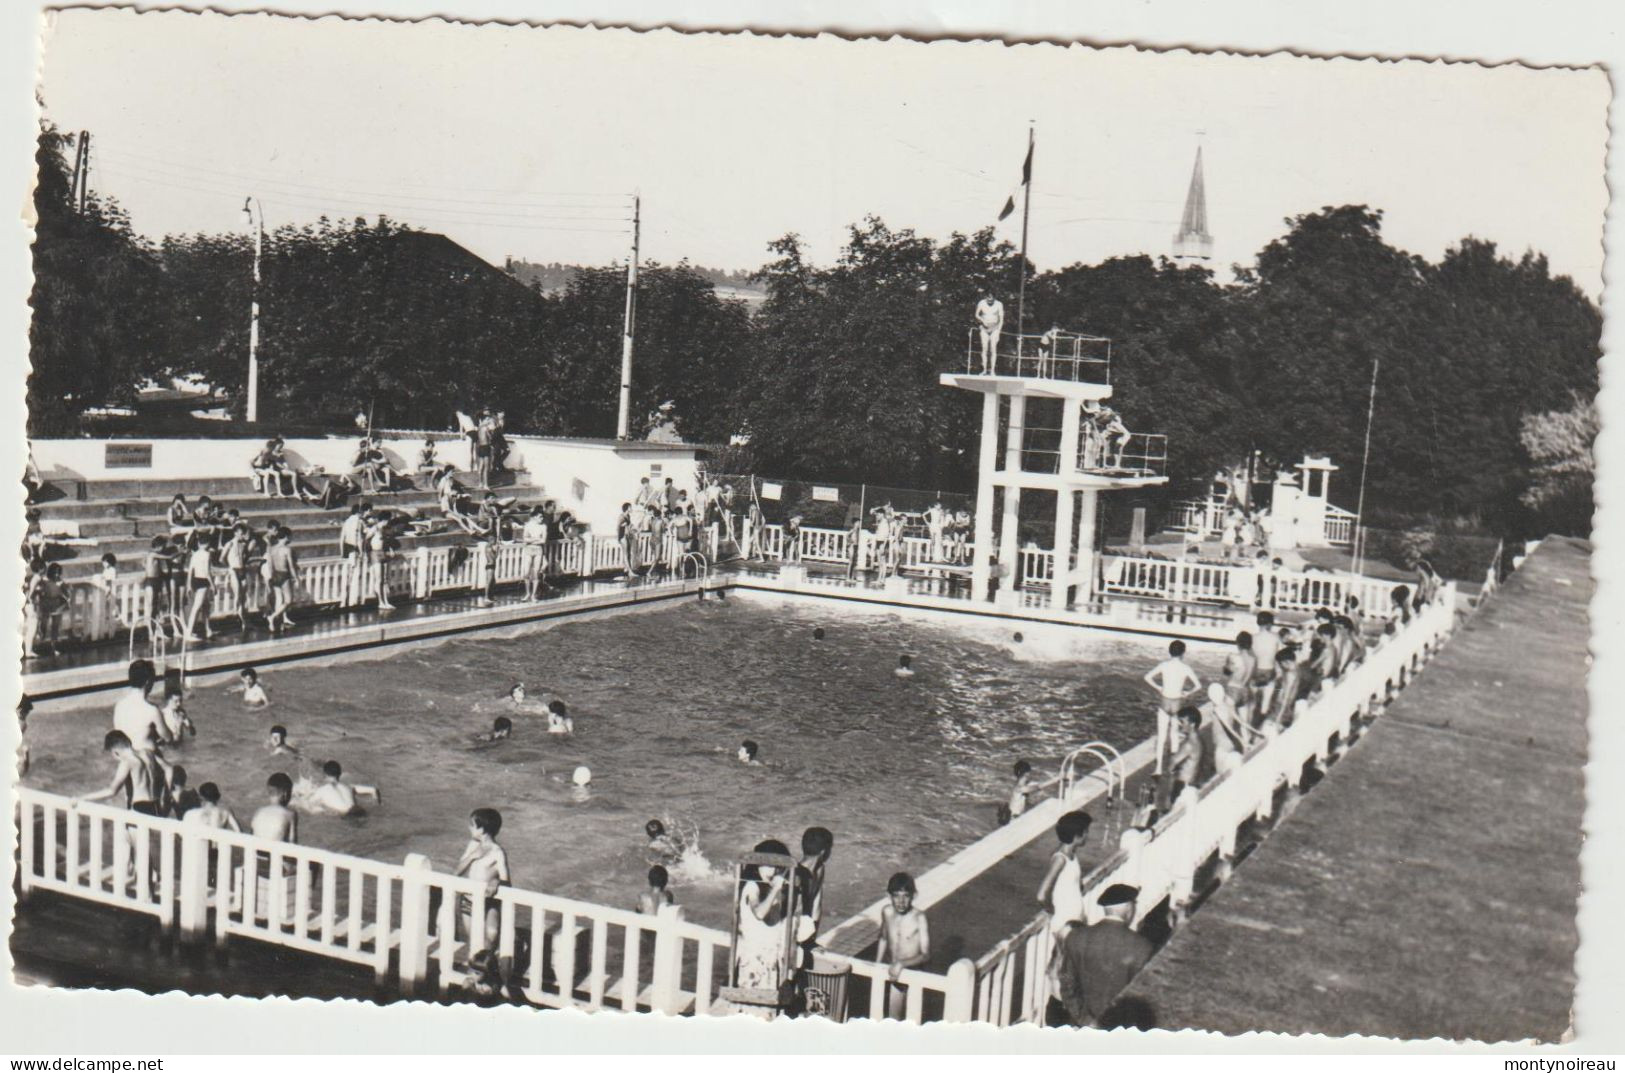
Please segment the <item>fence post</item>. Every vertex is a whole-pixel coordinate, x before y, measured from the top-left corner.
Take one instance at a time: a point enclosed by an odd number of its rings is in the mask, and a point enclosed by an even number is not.
[[[186,832],[180,838],[180,885],[178,893],[180,940],[186,944],[198,943],[208,938],[208,860],[211,847],[207,838],[200,833]]]
[[[419,992],[427,976],[429,927],[428,877],[433,868],[428,857],[414,853],[405,857],[402,884],[399,956],[399,976],[402,993],[411,998]],[[442,941],[451,941],[452,936],[443,936]],[[378,941],[388,941],[381,937]]]
[[[422,600],[427,598],[430,593],[430,549],[426,546],[420,546],[415,550],[413,573],[413,594],[416,599]]]
[[[678,908],[674,906],[662,906],[656,916],[655,937],[651,975],[652,988],[651,1005],[654,1010],[673,1015],[681,1014],[680,986],[683,967],[682,953],[683,943],[674,928],[678,920]]]
[[[944,1001],[944,1021],[954,1023],[970,1023],[975,1017],[974,1003],[976,992],[976,963],[968,958],[961,958],[950,966],[946,975],[947,982]]]

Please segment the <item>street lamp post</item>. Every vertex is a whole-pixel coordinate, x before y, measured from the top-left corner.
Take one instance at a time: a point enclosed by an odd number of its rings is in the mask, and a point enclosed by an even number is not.
[[[246,420],[251,423],[257,422],[258,396],[258,376],[257,351],[259,328],[259,304],[258,300],[261,277],[261,263],[264,228],[263,210],[258,201],[252,196],[245,198],[243,210],[244,217],[254,231],[253,289],[251,301],[251,312],[247,385]]]

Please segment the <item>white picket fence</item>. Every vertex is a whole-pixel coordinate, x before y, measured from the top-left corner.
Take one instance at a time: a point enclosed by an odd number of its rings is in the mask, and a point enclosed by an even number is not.
[[[1342,612],[1350,595],[1358,598],[1361,613],[1374,621],[1388,621],[1398,615],[1390,594],[1401,582],[1336,574],[1273,569],[1252,565],[1207,563],[1134,556],[1103,556],[1100,594],[1183,603],[1199,603],[1309,613],[1325,606]],[[766,525],[756,542],[756,557],[770,561],[803,561],[845,565],[852,561],[852,535],[846,530],[802,526],[798,548],[786,549],[782,525]],[[1046,586],[1053,580],[1054,553],[1044,548],[1020,549],[1020,576],[1023,587]],[[908,537],[896,543],[899,570],[940,560],[943,551],[926,538]],[[880,550],[873,534],[865,530],[859,533],[857,570],[880,570]],[[968,548],[968,559],[974,559],[974,548]]]
[[[120,576],[108,590],[88,581],[67,586],[70,603],[61,623],[61,636],[89,642],[107,640],[133,629],[144,630],[156,611],[185,617],[192,595],[184,585],[176,584],[172,600],[160,596],[155,609],[153,591],[144,586],[141,575]],[[419,599],[459,591],[478,591],[485,587],[487,567],[480,550],[471,547],[453,569],[454,547],[419,547],[389,557],[382,566],[384,586],[392,601]],[[300,562],[295,585],[295,607],[358,607],[377,598],[379,569],[354,558],[323,557]],[[547,544],[547,577],[586,577],[625,570],[625,550],[618,541],[607,537],[586,536]],[[492,585],[513,585],[525,580],[524,550],[518,542],[497,545]],[[215,569],[209,615],[211,619],[235,618],[240,606],[227,569]],[[267,583],[256,569],[244,580],[243,601],[251,613],[269,609],[272,601]],[[649,533],[638,535],[639,566],[650,564],[655,549]],[[668,563],[680,558],[675,540],[667,533],[660,550],[660,562]],[[702,536],[701,547],[714,561],[720,538],[714,527]]]
[[[483,883],[433,870],[429,860],[415,853],[398,865],[69,799],[25,786],[19,788],[20,892],[46,891],[152,916],[162,928],[193,942],[244,938],[370,968],[380,983],[395,983],[405,995],[449,994],[470,984],[476,955],[490,949],[509,989],[535,1005],[555,1008],[653,1010],[670,1014],[714,1014],[732,1012],[716,998],[727,981],[730,936],[667,911],[653,916],[506,885],[490,894]],[[945,975],[907,969],[897,981],[908,989],[902,1017],[914,1024],[935,1016],[969,1019],[972,963],[964,959]],[[885,1018],[888,966],[830,954],[869,989],[868,1016]]]
[[[152,916],[190,940],[246,938],[364,966],[408,994],[446,991],[469,981],[473,956],[491,947],[509,984],[534,1004],[552,1007],[646,1009],[678,1014],[727,1012],[714,1000],[728,970],[729,935],[667,914],[654,916],[506,886],[491,895],[478,883],[436,871],[418,854],[397,865],[85,803],[24,786],[18,789],[20,834],[19,887],[24,896],[40,889]],[[1085,897],[1117,881],[1139,886],[1141,914],[1167,899],[1181,906],[1206,860],[1234,856],[1238,830],[1251,816],[1269,816],[1279,786],[1296,782],[1306,763],[1326,760],[1335,742],[1347,744],[1357,719],[1404,685],[1448,635],[1454,623],[1455,586],[1448,585],[1406,625],[1375,643],[1363,660],[1302,705],[1293,726],[1250,749],[1241,766],[1189,796],[1139,844],[1120,851],[1085,879]],[[903,1017],[914,1024],[928,1018],[999,1023],[1043,1020],[1051,939],[1047,918],[1039,917],[975,962],[962,958],[944,974],[907,969],[897,981],[907,989]],[[857,995],[867,987],[869,1017],[886,1016],[888,966],[842,957],[852,972]],[[479,925],[494,914],[495,928]]]
[[[1214,858],[1226,866],[1235,858],[1240,831],[1249,820],[1270,818],[1281,786],[1295,787],[1307,764],[1325,765],[1334,748],[1347,748],[1360,717],[1375,713],[1436,651],[1454,627],[1456,594],[1453,583],[1396,634],[1381,638],[1359,662],[1305,703],[1289,728],[1252,746],[1237,769],[1220,775],[1182,801],[1146,835],[1130,840],[1083,881],[1088,923],[1098,919],[1097,894],[1115,882],[1138,886],[1137,921],[1166,899],[1177,914],[1192,895],[1199,871]],[[1040,915],[977,960],[974,1020],[1002,1026],[1022,1022],[1042,1024],[1051,992],[1047,971],[1055,939],[1048,914]]]
[[[1398,615],[1391,595],[1400,582],[1338,574],[1280,570],[1250,565],[1236,565],[1126,556],[1106,556],[1103,562],[1101,592],[1105,594],[1182,602],[1208,603],[1276,610],[1311,612],[1324,606],[1341,612],[1350,596],[1358,598],[1360,612],[1369,619],[1386,622]]]

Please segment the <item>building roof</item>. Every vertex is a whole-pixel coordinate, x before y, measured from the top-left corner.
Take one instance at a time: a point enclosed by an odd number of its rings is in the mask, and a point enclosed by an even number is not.
[[[1202,157],[1202,149],[1198,148],[1179,230],[1174,239],[1174,257],[1179,258],[1191,258],[1208,259],[1212,254],[1212,237],[1208,230],[1208,225]]]

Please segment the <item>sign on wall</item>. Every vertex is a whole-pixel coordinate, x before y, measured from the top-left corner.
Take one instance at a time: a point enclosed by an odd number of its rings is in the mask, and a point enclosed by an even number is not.
[[[151,468],[153,448],[152,444],[120,443],[107,443],[105,447],[104,466],[109,469],[122,468]]]
[[[817,501],[835,502],[839,502],[839,490],[836,488],[815,486],[813,490],[813,499]]]
[[[783,490],[782,485],[769,482],[763,482],[760,493],[760,498],[771,500],[780,500]]]

